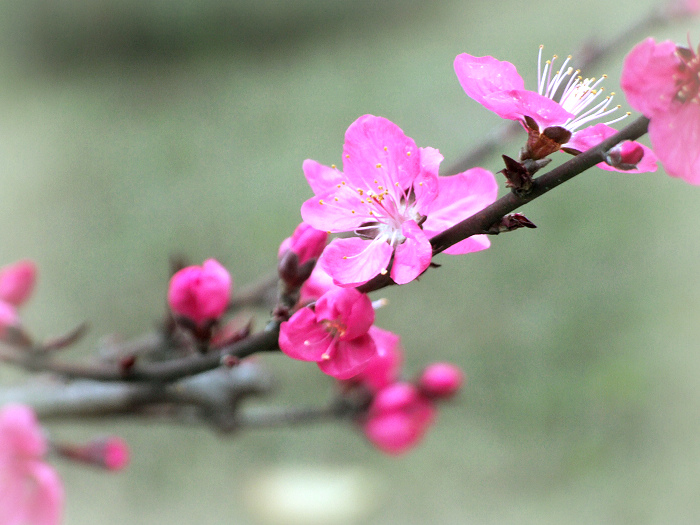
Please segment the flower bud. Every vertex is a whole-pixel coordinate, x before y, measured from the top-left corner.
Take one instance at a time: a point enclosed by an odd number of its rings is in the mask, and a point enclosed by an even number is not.
[[[418,387],[421,393],[430,398],[437,399],[447,399],[455,395],[461,387],[464,381],[464,374],[457,366],[450,363],[434,363],[425,368],[418,381]]]
[[[36,279],[36,266],[31,260],[23,260],[0,269],[0,300],[15,306],[19,306],[26,301],[33,291]]]
[[[635,169],[644,156],[644,150],[640,144],[632,141],[624,141],[610,149],[606,154],[606,163],[615,168],[622,170],[630,170]]]
[[[208,259],[200,266],[192,266],[184,268],[175,273],[170,281],[168,296],[168,304],[175,315],[190,319],[199,326],[201,326],[222,316],[228,306],[232,281],[228,271],[214,259]]]
[[[63,444],[57,444],[53,446],[57,453],[65,458],[103,468],[112,471],[119,471],[123,469],[128,465],[130,458],[130,451],[126,442],[118,437],[97,438],[96,439],[83,445]]]
[[[286,239],[281,243],[278,254],[280,260],[286,252],[290,250],[297,255],[299,267],[303,265],[308,261],[312,259],[318,259],[323,251],[326,245],[328,234],[324,231],[317,230],[306,223],[302,222],[296,228],[292,236]]]

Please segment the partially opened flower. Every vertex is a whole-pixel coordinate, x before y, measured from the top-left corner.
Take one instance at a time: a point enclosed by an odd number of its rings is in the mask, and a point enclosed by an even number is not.
[[[368,296],[353,289],[337,288],[329,291],[319,298],[313,307],[304,307],[299,310],[280,326],[279,347],[287,355],[295,359],[316,362],[323,372],[338,379],[348,379],[363,370],[377,351],[375,342],[368,332],[374,321],[374,310]]]
[[[579,77],[580,71],[568,66],[572,56],[567,57],[558,71],[554,71],[555,56],[542,66],[542,46],[540,46],[538,62],[538,83],[536,91],[525,90],[524,81],[513,64],[489,56],[477,57],[464,53],[457,56],[454,63],[455,72],[465,92],[476,101],[503,118],[520,122],[528,133],[528,143],[521,156],[521,160],[529,159],[538,160],[560,150],[575,154],[580,153],[583,145],[588,149],[600,143],[603,135],[609,136],[617,132],[607,125],[626,117],[613,118],[604,123],[599,122],[617,110],[619,106],[611,107],[614,93],[605,96],[601,84],[606,75],[598,79]],[[657,168],[652,161],[639,165],[636,171],[652,171]],[[598,167],[620,171],[606,164],[601,162]],[[597,121],[596,132],[591,132],[589,126]],[[595,144],[593,138],[601,140]]]
[[[0,522],[4,525],[54,525],[59,524],[62,512],[64,495],[61,481],[54,469],[42,460],[47,451],[47,443],[33,411],[27,406],[9,403],[0,409]]]
[[[396,455],[403,453],[418,444],[434,419],[436,410],[431,401],[424,397],[413,384],[405,383],[393,383],[380,390],[375,396],[369,408],[363,427],[364,432],[368,439],[379,449],[389,454]]]
[[[649,137],[653,148],[669,175],[681,178],[692,184],[700,185],[700,51],[678,46],[669,40],[657,44],[652,38],[648,38],[633,48],[624,61],[621,80],[621,86],[631,106],[649,118]]]
[[[228,306],[232,281],[228,271],[217,261],[213,259],[208,259],[200,266],[190,266],[182,269],[175,273],[170,281],[168,293],[168,303],[174,314],[189,319],[199,326],[215,320],[222,316]]]
[[[438,167],[443,157],[434,148],[418,148],[413,140],[405,135],[401,129],[389,120],[371,115],[365,115],[356,120],[346,131],[343,155],[343,173],[334,166],[328,167],[308,159],[303,164],[304,173],[315,195],[301,206],[303,220],[315,228],[333,233],[354,231],[358,237],[336,239],[324,250],[319,263],[338,285],[352,287],[365,283],[377,275],[389,272],[392,279],[399,284],[410,282],[428,268],[432,257],[431,237],[491,204],[496,199],[497,187],[493,174],[479,167],[451,177],[438,177]],[[445,253],[468,253],[489,247],[489,240],[482,235],[469,238],[450,248]]]

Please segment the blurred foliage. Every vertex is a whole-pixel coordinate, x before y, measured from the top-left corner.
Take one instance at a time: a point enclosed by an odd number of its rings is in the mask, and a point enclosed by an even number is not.
[[[170,254],[182,253],[195,262],[214,256],[228,267],[239,285],[275,268],[277,246],[299,220],[299,205],[310,193],[300,170],[305,157],[338,164],[345,128],[362,113],[380,114],[396,122],[421,146],[438,147],[450,164],[501,122],[464,95],[451,68],[456,53],[489,54],[516,64],[528,83],[534,83],[537,45],[561,56],[574,51],[586,40],[611,38],[656,2],[640,0],[635,9],[601,0],[550,2],[420,2],[225,0],[135,2],[131,0],[31,0],[0,5],[0,159],[0,263],[31,256],[41,271],[38,292],[24,313],[27,326],[39,336],[60,333],[87,319],[93,331],[73,356],[87,356],[102,335],[113,332],[129,338],[151,328],[162,314]],[[344,425],[246,432],[224,439],[204,429],[176,428],[140,421],[52,425],[55,435],[72,440],[98,431],[122,433],[134,446],[134,459],[129,471],[112,477],[59,463],[68,487],[67,523],[258,523],[245,494],[260,472],[288,465],[360,470],[381,504],[368,505],[364,523],[693,523],[700,511],[698,422],[700,360],[697,356],[699,283],[693,271],[700,254],[700,243],[692,218],[700,200],[699,190],[662,174],[626,175],[592,170],[521,210],[540,227],[492,238],[491,250],[466,257],[439,256],[442,269],[430,271],[417,283],[380,292],[391,304],[378,314],[378,324],[401,334],[407,351],[406,374],[410,377],[429,361],[452,360],[464,368],[471,380],[460,399],[446,408],[420,448],[400,459],[382,457]],[[315,367],[274,356],[264,356],[280,378],[278,403],[322,403],[333,385]],[[655,37],[698,41],[700,24],[695,20],[657,29]],[[588,75],[607,72],[613,90],[628,43]],[[515,156],[520,144],[512,142],[498,152]],[[498,171],[497,157],[484,166]]]

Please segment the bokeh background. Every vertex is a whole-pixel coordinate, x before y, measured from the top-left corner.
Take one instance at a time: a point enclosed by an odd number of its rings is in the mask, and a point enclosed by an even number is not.
[[[463,94],[451,65],[457,53],[488,54],[515,63],[531,87],[535,84],[537,47],[566,56],[586,41],[611,39],[658,3],[651,0],[630,3],[600,0],[514,1],[158,0],[28,0],[0,5],[0,265],[28,256],[40,265],[39,289],[23,313],[26,324],[38,337],[60,334],[87,319],[92,331],[70,356],[88,355],[105,333],[130,338],[150,329],[163,313],[170,254],[182,253],[195,262],[214,256],[228,267],[239,287],[275,269],[277,247],[300,219],[299,204],[311,195],[300,169],[304,158],[339,164],[344,130],[359,116],[368,112],[392,119],[421,146],[438,147],[450,165],[502,122]],[[651,524],[696,523],[700,512],[700,282],[698,278],[700,189],[662,174],[613,174],[594,169],[521,210],[540,228],[495,237],[491,250],[465,257],[439,256],[442,266],[411,285],[379,292],[391,305],[378,313],[378,325],[402,334],[409,378],[429,361],[450,360],[465,368],[470,380],[460,397],[441,411],[438,422],[418,449],[400,458],[385,457],[370,447],[356,430],[342,423],[249,432],[223,438],[204,428],[177,427],[132,420],[50,425],[53,436],[74,441],[99,433],[119,433],[133,445],[133,460],[127,472],[111,475],[59,462],[67,493],[66,524],[238,523]],[[312,365],[266,355],[265,362],[278,376],[277,403],[324,403],[333,384]],[[691,19],[653,29],[655,37],[698,43],[700,22]],[[589,76],[608,73],[608,89],[615,89],[623,56],[643,33],[607,57]],[[505,143],[498,152],[516,156],[520,143]],[[496,154],[483,164],[494,171],[502,168]],[[8,384],[18,379],[5,369],[0,378]]]

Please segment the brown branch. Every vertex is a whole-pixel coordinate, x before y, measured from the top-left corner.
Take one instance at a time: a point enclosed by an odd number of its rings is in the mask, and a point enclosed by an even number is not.
[[[0,360],[37,372],[51,372],[68,379],[79,378],[101,381],[142,382],[170,382],[217,368],[229,357],[241,359],[258,352],[278,350],[279,324],[274,324],[266,330],[213,352],[158,362],[141,363],[137,360],[135,364],[126,370],[117,363],[102,363],[91,365],[86,365],[57,360],[47,356],[37,356],[21,349],[7,348],[0,348]]]

